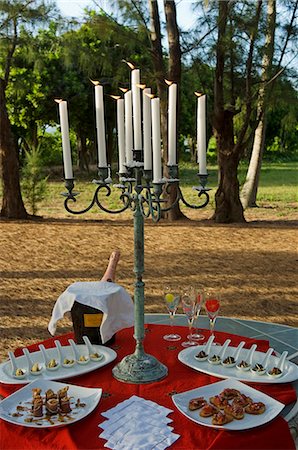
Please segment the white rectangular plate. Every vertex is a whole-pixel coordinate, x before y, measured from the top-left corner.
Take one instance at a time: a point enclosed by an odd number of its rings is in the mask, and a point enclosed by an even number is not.
[[[47,380],[38,379],[27,385],[3,400],[0,404],[0,417],[6,421],[18,425],[34,428],[48,428],[65,426],[79,421],[93,411],[99,402],[102,394],[102,389],[98,388],[89,388]],[[65,422],[60,422],[55,415],[51,420],[52,424],[43,416],[45,418],[35,418],[35,422],[25,422],[25,418],[31,417],[30,412],[24,411],[20,417],[14,417],[12,414],[16,412],[16,408],[18,405],[30,407],[30,403],[32,400],[32,388],[38,388],[42,389],[41,395],[44,396],[46,390],[51,389],[56,392],[66,386],[69,386],[68,395],[71,399],[72,412],[65,417]],[[75,404],[79,398],[81,404],[85,404],[85,406],[76,407]]]
[[[255,382],[260,383],[283,383],[292,382],[298,379],[298,366],[289,361],[286,361],[284,373],[281,377],[271,377],[265,374],[263,375],[259,375],[250,371],[245,372],[234,367],[226,367],[220,364],[216,365],[212,364],[207,361],[199,361],[194,357],[202,350],[204,350],[205,345],[200,345],[188,348],[181,351],[178,355],[178,359],[184,364],[198,371],[221,378],[227,378],[232,377],[241,381]],[[253,356],[253,360],[252,364],[259,363],[264,359],[264,353],[255,351]],[[270,370],[272,368],[276,365],[279,358],[271,355],[268,366]],[[239,356],[239,361],[246,359],[249,351],[249,349],[242,349]],[[211,355],[218,354],[221,349],[221,346],[212,346],[210,353]],[[226,357],[229,354],[233,354],[235,347],[231,347],[229,346],[226,352]]]
[[[67,379],[87,373],[95,370],[106,365],[114,360],[117,356],[116,352],[108,347],[99,345],[93,345],[95,351],[104,356],[98,361],[90,361],[86,364],[83,365],[76,363],[71,367],[66,368],[61,366],[56,370],[47,370],[44,366],[42,354],[40,351],[30,353],[30,356],[33,363],[39,363],[43,368],[42,372],[37,376],[31,375],[29,371],[27,359],[23,356],[17,357],[16,360],[18,368],[26,369],[26,374],[25,378],[19,379],[15,378],[12,373],[12,369],[10,361],[0,364],[0,382],[7,384],[26,384],[38,379],[39,380],[58,380]],[[56,359],[59,363],[60,359],[56,347],[47,349],[45,350],[49,360]],[[71,346],[62,346],[64,358],[75,359],[71,347]],[[77,345],[79,354],[88,355],[88,351],[86,345]]]
[[[285,405],[269,396],[242,383],[234,379],[229,379],[178,394],[172,396],[173,401],[178,410],[191,420],[201,425],[214,428],[219,428],[229,430],[245,430],[260,426],[272,420],[281,412]],[[226,425],[220,426],[212,424],[212,417],[203,418],[199,414],[200,410],[190,411],[188,407],[189,400],[198,397],[204,397],[209,403],[209,398],[218,394],[226,388],[238,389],[239,391],[247,396],[251,397],[254,402],[263,402],[267,408],[262,415],[256,415],[246,414],[242,420],[234,420]]]

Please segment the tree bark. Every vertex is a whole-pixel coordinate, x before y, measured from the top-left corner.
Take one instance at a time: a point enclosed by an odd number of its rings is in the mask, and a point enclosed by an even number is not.
[[[266,112],[268,96],[268,88],[266,84],[270,78],[272,68],[272,64],[274,49],[274,45],[276,18],[276,5],[275,0],[268,0],[267,7],[267,26],[265,50],[264,53],[262,67],[261,84],[259,92],[257,112],[258,120],[258,125],[255,131],[254,137],[253,148],[247,173],[245,182],[241,192],[241,200],[244,209],[257,206],[256,201],[262,161],[263,156],[266,130]]]
[[[77,132],[77,136],[78,156],[78,165],[81,170],[86,170],[88,174],[89,172],[88,155],[87,150],[86,137],[84,133]]]
[[[168,79],[177,83],[177,125],[176,129],[179,130],[180,104],[181,69],[181,48],[180,44],[175,1],[171,0],[164,0],[164,5],[166,21],[166,25],[169,49]],[[185,218],[185,216],[181,211],[179,201],[171,210],[166,213],[166,217],[169,221],[173,221]],[[167,201],[167,206],[172,205],[176,198],[177,198],[179,185],[175,183],[171,185]],[[168,152],[168,137],[166,132],[166,138],[164,150],[164,172],[168,176],[167,168]],[[178,144],[177,146],[176,151],[177,161],[179,160],[178,155]],[[178,132],[176,138],[176,142],[178,143]]]
[[[240,153],[238,147],[235,150],[233,116],[233,112],[229,111],[224,108],[224,74],[226,51],[225,41],[229,7],[228,2],[222,1],[218,1],[218,7],[219,11],[218,18],[218,37],[216,47],[216,62],[214,92],[215,92],[213,122],[214,133],[217,144],[219,172],[219,185],[215,197],[216,208],[212,219],[219,223],[245,222],[242,206],[239,195],[239,184],[237,174]]]
[[[0,213],[1,217],[17,219],[26,219],[28,216],[22,199],[20,186],[19,163],[15,144],[12,133],[6,106],[5,85],[5,81],[0,78],[0,152],[1,168],[3,192],[2,208]]]

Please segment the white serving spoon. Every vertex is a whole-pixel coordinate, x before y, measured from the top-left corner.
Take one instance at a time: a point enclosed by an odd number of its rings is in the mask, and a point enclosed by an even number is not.
[[[221,361],[221,363],[224,367],[231,368],[235,366],[239,357],[240,352],[245,344],[245,341],[241,341],[238,346],[235,350],[232,356],[225,358],[225,360]]]
[[[263,359],[262,363],[256,363],[255,366],[250,369],[252,373],[253,373],[256,375],[264,375],[266,372],[269,359],[271,355],[274,350],[273,348],[269,348],[265,355],[264,359]]]
[[[50,360],[47,355],[45,347],[44,348],[43,344],[40,344],[39,347],[43,357],[46,369],[47,370],[52,371],[59,370],[57,369],[61,366],[60,365],[55,359],[52,359]]]
[[[40,363],[33,363],[29,352],[27,348],[24,348],[23,351],[28,363],[28,367],[30,374],[34,376],[40,376],[43,370],[43,367],[38,364]],[[32,368],[36,368],[36,370],[32,370]]]
[[[65,368],[70,368],[74,366],[75,362],[75,360],[73,359],[64,358],[63,353],[63,349],[61,345],[60,341],[56,340],[54,341],[60,360],[60,364]]]
[[[68,341],[71,346],[77,363],[83,365],[89,363],[90,360],[89,357],[88,357],[84,355],[80,355],[77,347],[75,343],[72,339],[69,339]]]
[[[275,367],[274,366],[271,370],[267,371],[267,375],[273,378],[278,378],[282,376],[283,375],[286,358],[288,354],[288,351],[284,351],[280,357]]]
[[[227,339],[223,345],[220,351],[217,355],[214,355],[209,358],[208,357],[208,362],[214,365],[216,365],[220,364],[224,357],[226,351],[231,341],[230,339]]]
[[[23,379],[26,377],[27,373],[26,369],[18,367],[15,356],[14,356],[13,352],[9,351],[8,353],[11,364],[12,370],[12,376],[17,379]],[[19,370],[19,375],[17,374],[18,372]]]
[[[82,337],[88,349],[89,357],[92,361],[98,361],[102,359],[103,358],[103,354],[100,354],[97,352],[96,351],[92,345],[88,337],[86,336],[84,336]]]
[[[236,365],[237,369],[244,371],[247,371],[251,369],[252,363],[253,355],[257,347],[257,345],[255,344],[253,344],[250,349],[247,356],[247,359],[242,361]]]
[[[201,361],[201,362],[206,361],[208,357],[210,352],[211,346],[215,338],[215,336],[213,335],[211,335],[208,340],[203,349],[198,354],[194,356],[196,360]]]

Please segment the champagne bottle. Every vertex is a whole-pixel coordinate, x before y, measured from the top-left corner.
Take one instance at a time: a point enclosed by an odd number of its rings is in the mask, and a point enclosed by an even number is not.
[[[101,279],[101,281],[103,281],[114,282],[115,280],[117,264],[118,264],[120,257],[120,251],[118,250],[116,250],[111,253],[107,267],[105,272]]]
[[[96,308],[86,305],[81,304],[75,300],[71,310],[75,339],[78,344],[84,344],[83,335],[88,336],[88,337],[92,344],[101,344],[100,327],[103,316],[103,312]],[[117,265],[120,258],[120,250],[116,250],[111,253],[106,270],[100,281],[114,282],[115,278]],[[106,346],[114,341],[114,336],[105,344]]]

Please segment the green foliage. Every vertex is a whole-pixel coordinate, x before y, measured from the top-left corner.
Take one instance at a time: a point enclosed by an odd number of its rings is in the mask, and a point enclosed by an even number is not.
[[[39,145],[37,148],[33,148],[29,151],[25,151],[25,164],[22,171],[22,192],[25,197],[33,215],[36,215],[38,208],[38,204],[45,198],[47,191],[47,178],[43,177],[42,172],[42,161],[40,147]]]

